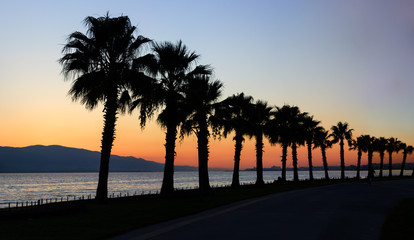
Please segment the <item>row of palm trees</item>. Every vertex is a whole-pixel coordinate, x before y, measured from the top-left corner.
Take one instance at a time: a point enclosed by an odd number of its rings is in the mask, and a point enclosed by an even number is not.
[[[392,176],[392,156],[394,152],[397,153],[400,151],[403,151],[403,158],[399,175],[403,177],[407,156],[408,154],[412,154],[413,150],[414,150],[413,146],[407,144],[402,142],[396,138],[391,137],[387,139],[383,137],[378,138],[368,135],[361,135],[354,140],[350,140],[350,150],[358,150],[357,171],[357,178],[360,178],[360,173],[361,157],[363,152],[368,152],[368,168],[369,170],[372,166],[373,153],[378,151],[380,158],[379,177],[383,177],[383,172],[384,158],[385,152],[388,152],[389,159],[388,166],[389,176]],[[414,177],[414,171],[413,174]]]
[[[341,149],[341,177],[345,178],[344,146],[345,142],[354,149],[358,149],[359,169],[361,152],[368,152],[372,163],[372,151],[379,151],[383,155],[377,146],[373,147],[366,137],[352,140],[352,132],[347,123],[340,122],[331,128],[331,134],[306,112],[301,112],[298,107],[286,105],[273,108],[263,101],[254,102],[253,98],[242,93],[233,95],[219,102],[223,85],[221,82],[212,78],[212,68],[208,65],[197,65],[199,55],[189,49],[180,41],[176,43],[166,42],[157,43],[142,36],[135,36],[136,29],[127,16],[113,18],[108,15],[100,17],[87,17],[84,22],[88,29],[87,33],[75,32],[69,35],[67,42],[63,49],[63,56],[60,60],[66,79],[74,79],[69,92],[73,99],[79,101],[92,111],[100,102],[104,106],[104,127],[102,131],[100,168],[96,200],[105,200],[107,196],[107,185],[110,155],[115,135],[115,128],[118,115],[127,112],[139,111],[140,125],[144,127],[148,119],[158,114],[157,121],[165,131],[165,165],[161,193],[168,194],[174,191],[174,171],[175,149],[177,137],[183,137],[194,133],[197,138],[199,181],[200,192],[208,192],[210,188],[208,172],[209,146],[209,139],[212,135],[226,137],[234,133],[235,150],[232,186],[239,187],[239,172],[241,151],[245,137],[255,138],[256,153],[257,185],[263,185],[263,142],[265,137],[273,144],[282,144],[282,180],[286,181],[286,164],[288,147],[292,149],[292,159],[294,171],[294,180],[298,182],[297,148],[302,145],[306,145],[308,150],[309,176],[313,180],[312,163],[312,149],[320,148],[322,153],[325,177],[329,179],[326,149],[339,142]],[[391,139],[384,148],[390,153],[390,169],[392,160],[391,154],[398,151],[396,147],[391,149]],[[406,146],[404,152],[404,164],[407,154],[412,152],[412,147]]]

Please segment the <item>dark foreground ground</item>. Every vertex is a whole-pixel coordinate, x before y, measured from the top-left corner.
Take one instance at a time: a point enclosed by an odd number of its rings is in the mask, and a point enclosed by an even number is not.
[[[383,181],[374,182],[370,185],[364,182],[352,182],[305,189],[269,195],[264,197],[244,201],[178,219],[146,227],[112,238],[112,240],[131,239],[195,239],[199,240],[208,239],[327,239],[379,239],[382,226],[387,215],[394,206],[403,199],[414,198],[414,179]]]

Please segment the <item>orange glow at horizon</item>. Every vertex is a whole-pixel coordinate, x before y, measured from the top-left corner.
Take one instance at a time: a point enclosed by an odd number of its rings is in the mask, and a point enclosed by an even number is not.
[[[18,117],[2,120],[7,122],[0,126],[1,135],[9,137],[0,139],[0,146],[24,147],[30,145],[60,145],[71,147],[82,148],[95,151],[100,151],[100,145],[103,121],[101,108],[93,111],[87,111],[77,103],[73,103],[63,110],[53,105],[46,105],[40,113],[35,109],[29,108],[18,113]],[[165,132],[153,119],[149,121],[144,129],[140,129],[136,113],[131,116],[120,116],[117,122],[116,137],[112,151],[113,155],[131,156],[157,162],[164,163],[165,153]],[[211,136],[209,146],[210,151],[209,168],[233,169],[234,161],[234,146],[233,135],[229,135],[227,138],[215,139]],[[197,166],[197,141],[194,135],[190,135],[181,140],[177,138],[175,165]],[[245,138],[241,155],[240,169],[256,167],[255,139]],[[271,146],[265,138],[264,143],[263,164],[265,168],[276,166],[281,167],[281,145]],[[328,166],[340,166],[339,145],[335,144],[332,149],[327,149]],[[298,167],[308,167],[307,148],[301,145],[298,149]],[[345,165],[356,165],[357,151],[348,151],[347,145],[345,145]],[[313,150],[313,166],[322,166],[321,152],[319,148]],[[397,163],[402,161],[402,153],[393,153],[393,162]],[[291,150],[289,147],[287,158],[287,167],[292,167]],[[362,158],[362,164],[367,164],[367,157],[365,152]],[[379,163],[379,157],[375,152],[373,163]],[[406,162],[413,162],[413,156],[409,155]],[[384,162],[388,162],[388,154],[385,154]],[[26,117],[30,115],[30,122]]]

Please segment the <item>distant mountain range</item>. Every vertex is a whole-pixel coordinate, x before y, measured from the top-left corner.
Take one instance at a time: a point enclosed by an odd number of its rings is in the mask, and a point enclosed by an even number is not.
[[[18,173],[41,172],[99,172],[100,152],[54,145],[48,146],[36,145],[21,148],[7,147],[0,147],[0,173]],[[110,166],[109,168],[111,172],[159,172],[164,170],[164,164],[133,157],[124,157],[112,155],[110,161]],[[175,166],[175,171],[195,171],[196,167],[186,166]]]

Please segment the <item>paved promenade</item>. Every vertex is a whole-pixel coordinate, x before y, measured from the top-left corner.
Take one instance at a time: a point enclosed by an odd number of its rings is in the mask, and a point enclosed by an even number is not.
[[[307,189],[271,195],[241,202],[207,211],[194,215],[154,225],[133,231],[111,239],[114,240],[153,239],[159,240],[164,239],[191,239],[195,240],[220,239],[304,239],[308,240],[315,239],[352,239],[371,240],[378,239],[382,225],[388,212],[401,200],[405,198],[414,198],[414,180],[389,181],[375,182],[371,185],[362,182],[358,183],[347,183]]]

